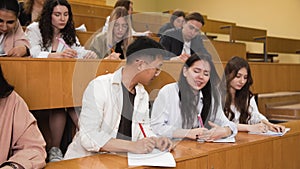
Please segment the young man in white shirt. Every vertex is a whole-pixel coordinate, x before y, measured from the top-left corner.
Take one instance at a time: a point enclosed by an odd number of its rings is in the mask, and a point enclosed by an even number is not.
[[[164,137],[157,138],[150,127],[149,110],[149,97],[147,92],[143,86],[149,84],[160,73],[163,60],[164,51],[162,46],[153,40],[145,37],[138,38],[128,47],[126,65],[118,70],[114,73],[100,76],[90,82],[84,94],[82,104],[82,109],[79,120],[79,130],[76,134],[65,155],[65,159],[76,158],[94,154],[100,152],[121,152],[144,153],[150,153],[155,147],[163,151],[167,150],[171,151],[172,143],[168,138]]]

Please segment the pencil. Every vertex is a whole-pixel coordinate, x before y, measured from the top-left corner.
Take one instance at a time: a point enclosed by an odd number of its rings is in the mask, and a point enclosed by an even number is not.
[[[141,123],[139,123],[139,126],[144,137],[146,138],[146,136],[145,132]]]

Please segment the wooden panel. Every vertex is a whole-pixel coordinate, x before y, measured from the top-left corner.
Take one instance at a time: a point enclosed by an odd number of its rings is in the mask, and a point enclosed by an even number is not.
[[[97,16],[91,16],[79,14],[73,14],[73,16],[75,27],[79,27],[80,25],[85,24],[87,31],[91,31],[94,32],[98,30],[98,29],[102,29],[103,25],[104,26],[106,19],[105,17]]]
[[[106,5],[106,0],[83,0],[85,1],[81,0],[69,0],[70,3],[74,3],[72,2],[83,4],[98,5]]]
[[[238,56],[243,58],[246,59],[246,45],[243,43],[234,43],[222,41],[216,41],[212,40],[211,42],[213,45],[219,56],[221,61],[227,61],[233,57],[234,56]],[[214,49],[209,49],[212,50]]]
[[[291,53],[295,54],[296,52],[300,50],[300,40],[284,38],[274,37],[267,37],[266,43],[267,45],[267,52],[272,52],[287,53]]]
[[[113,9],[113,7],[109,6],[101,6],[93,4],[87,4],[72,2],[71,0],[70,4],[71,4],[73,14],[78,14],[90,16],[99,16],[106,17],[110,15]]]
[[[230,41],[233,42],[237,40],[244,41],[257,42],[259,42],[255,40],[255,37],[262,36],[266,36],[267,34],[267,30],[261,29],[252,28],[239,26],[233,25],[229,25],[227,26],[223,26],[222,29],[227,32],[230,36]]]
[[[209,33],[224,34],[228,34],[230,33],[226,30],[221,29],[222,26],[227,25],[236,25],[236,24],[231,22],[221,21],[209,19],[205,19],[205,24],[202,29],[202,32]]]
[[[249,62],[250,65],[254,82],[253,87],[253,89],[252,87],[254,93],[266,93],[284,91],[299,91],[300,83],[300,65],[298,64],[291,64],[269,63],[265,63]],[[295,70],[299,71],[298,72],[297,74]]]
[[[16,87],[16,91],[23,97],[28,104],[31,110],[68,107],[80,106],[81,102],[82,94],[87,84],[96,76],[108,73],[113,72],[119,67],[124,64],[124,61],[114,61],[91,59],[87,60],[81,59],[44,59],[22,58],[0,58],[0,62],[8,81]],[[300,64],[281,64],[259,63],[250,63],[254,82],[253,89],[253,93],[266,93],[280,91],[300,91],[300,73],[294,73],[287,76],[291,71],[300,72]],[[163,71],[161,75],[158,79],[154,80],[152,84],[146,88],[149,93],[156,92],[165,84],[178,80],[181,69],[183,63],[170,61],[165,61],[163,67]],[[225,61],[222,66],[225,66]],[[280,78],[280,84],[278,81]]]

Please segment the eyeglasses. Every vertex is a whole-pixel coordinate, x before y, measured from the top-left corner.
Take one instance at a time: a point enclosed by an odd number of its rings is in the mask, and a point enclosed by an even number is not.
[[[143,60],[143,62],[147,64],[150,68],[155,69],[155,76],[157,76],[161,73],[162,69],[161,67],[162,65],[161,64],[157,66],[154,66],[150,64],[152,63],[147,63],[149,62]]]

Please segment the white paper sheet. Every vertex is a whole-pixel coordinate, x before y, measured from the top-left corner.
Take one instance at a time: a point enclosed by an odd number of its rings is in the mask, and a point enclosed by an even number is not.
[[[283,132],[275,132],[268,130],[268,131],[264,133],[256,132],[247,132],[250,134],[257,134],[261,135],[276,136],[283,136],[286,132],[290,131],[290,128],[285,128],[285,131]]]
[[[128,165],[131,166],[152,166],[169,167],[176,167],[176,163],[174,158],[172,154],[169,152],[161,152],[160,150],[156,149],[154,149],[151,153],[147,154],[140,154],[128,153]]]
[[[235,137],[229,137],[221,139],[220,139],[212,141],[212,142],[217,143],[234,143],[235,141]],[[206,142],[202,139],[199,139],[196,141],[201,142]]]

